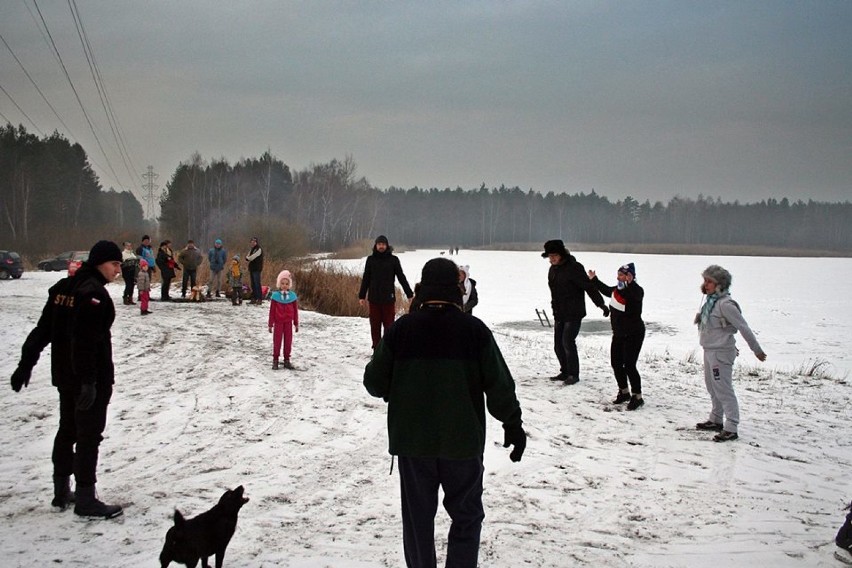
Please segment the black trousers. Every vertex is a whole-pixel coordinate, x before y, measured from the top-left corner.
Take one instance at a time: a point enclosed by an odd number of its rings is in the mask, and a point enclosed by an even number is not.
[[[123,296],[125,298],[132,298],[135,284],[136,272],[136,267],[122,267],[121,271],[122,273],[122,277],[125,283],[125,286]]]
[[[161,299],[165,300],[170,298],[170,289],[171,281],[174,277],[168,277],[163,276],[161,284]]]
[[[623,390],[627,389],[629,379],[630,389],[633,394],[641,394],[641,378],[637,368],[637,363],[644,340],[645,332],[644,327],[641,331],[633,332],[626,335],[613,336],[611,346],[611,363],[619,389]]]
[[[554,350],[560,365],[560,373],[566,376],[571,376],[579,378],[580,366],[576,340],[581,328],[582,320],[562,322],[560,321],[555,321],[554,326]]]
[[[98,384],[95,402],[88,410],[82,411],[76,408],[77,391],[59,390],[60,406],[60,415],[59,428],[55,437],[52,455],[55,476],[67,476],[74,475],[77,486],[84,487],[95,485],[99,448],[106,423],[107,409],[112,393],[112,384]]]
[[[436,555],[434,537],[434,521],[437,510],[439,486],[444,490],[443,506],[452,520],[448,536],[446,563],[446,568],[476,568],[477,564],[481,529],[484,513],[482,501],[484,465],[482,457],[457,460],[438,458],[420,458],[399,456],[398,461],[401,486],[404,555],[408,568],[436,568]]]

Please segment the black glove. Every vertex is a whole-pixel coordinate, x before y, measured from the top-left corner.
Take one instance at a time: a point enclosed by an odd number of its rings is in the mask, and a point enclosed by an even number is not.
[[[77,410],[86,411],[92,406],[96,398],[97,392],[95,383],[85,383],[81,385],[81,390],[76,400],[76,406]]]
[[[609,317],[610,313],[610,310],[608,306],[605,305],[601,306],[601,307],[603,314],[604,317]]]
[[[11,377],[11,386],[15,392],[20,392],[21,388],[28,386],[32,369],[24,366],[19,365],[13,373]]]
[[[503,447],[506,448],[513,445],[514,447],[510,454],[510,458],[512,462],[519,462],[524,452],[526,445],[526,434],[520,423],[510,426],[504,425],[504,440]]]

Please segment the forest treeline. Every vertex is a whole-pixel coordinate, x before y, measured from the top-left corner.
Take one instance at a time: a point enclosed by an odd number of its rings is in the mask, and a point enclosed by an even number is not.
[[[0,127],[0,248],[16,250],[23,253],[37,254],[75,248],[89,248],[85,244],[97,239],[97,235],[108,235],[116,239],[131,231],[134,235],[146,225],[141,204],[130,192],[103,191],[96,175],[91,168],[85,150],[78,144],[73,144],[58,133],[40,138],[26,131],[22,126],[17,128],[8,124]]]
[[[167,186],[161,204],[161,226],[169,235],[202,236],[208,240],[225,228],[231,233],[251,227],[269,243],[270,239],[295,239],[310,243],[311,250],[336,250],[383,233],[393,242],[416,246],[485,247],[508,243],[535,243],[558,237],[572,243],[604,244],[609,243],[707,245],[736,245],[845,252],[852,251],[852,202],[832,203],[772,199],[750,204],[731,203],[704,197],[693,199],[674,197],[667,204],[638,201],[629,197],[615,202],[593,191],[586,193],[540,193],[515,187],[465,189],[375,188],[356,174],[356,166],[351,157],[294,171],[267,151],[259,159],[244,159],[233,165],[222,159],[206,163],[198,154],[179,166]]]
[[[280,258],[313,250],[337,250],[384,233],[395,243],[416,246],[488,247],[507,243],[535,243],[558,237],[568,242],[594,244],[623,243],[657,245],[736,245],[843,252],[852,252],[852,204],[772,199],[754,203],[725,202],[709,197],[688,198],[674,197],[666,203],[626,199],[613,201],[597,193],[544,193],[507,186],[468,189],[376,188],[360,175],[351,156],[295,171],[268,151],[256,158],[244,158],[232,164],[223,158],[207,161],[196,153],[175,168],[161,195],[159,227],[149,229],[155,239],[168,237],[180,246],[189,238],[205,244],[218,237],[244,246],[249,235],[259,235],[264,248]],[[88,240],[108,236],[138,241],[138,232],[146,228],[140,203],[129,193],[102,192],[82,148],[56,134],[39,140],[22,128],[0,127],[0,190],[2,223],[0,248],[32,249],[34,239],[58,249],[86,227]]]

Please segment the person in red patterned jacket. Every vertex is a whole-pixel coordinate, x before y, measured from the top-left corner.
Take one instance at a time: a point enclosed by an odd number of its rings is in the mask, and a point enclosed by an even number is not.
[[[611,362],[619,390],[613,404],[627,403],[627,410],[634,410],[645,404],[642,396],[641,377],[637,369],[637,363],[645,335],[645,326],[642,316],[644,290],[635,280],[636,271],[634,263],[627,263],[619,268],[617,274],[617,284],[614,288],[600,281],[593,270],[588,270],[588,276],[601,294],[610,298],[609,311],[613,333],[611,348]]]
[[[291,273],[287,270],[282,270],[277,277],[278,290],[271,295],[268,323],[269,332],[273,334],[273,362],[272,369],[276,371],[279,367],[279,358],[283,341],[284,368],[289,369],[294,368],[290,361],[291,350],[294,330],[298,332],[299,327],[298,300],[296,294],[291,289],[293,283]]]

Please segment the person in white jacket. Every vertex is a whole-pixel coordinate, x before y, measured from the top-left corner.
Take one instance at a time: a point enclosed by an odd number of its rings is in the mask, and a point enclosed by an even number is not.
[[[696,429],[715,431],[714,441],[723,442],[738,439],[739,410],[738,401],[733,387],[732,376],[733,365],[738,353],[734,337],[738,330],[759,361],[765,361],[767,357],[741,313],[740,306],[730,297],[731,274],[721,266],[711,265],[702,273],[703,281],[701,290],[706,296],[695,321],[699,329],[700,344],[704,351],[704,372],[706,386],[711,398],[711,410],[708,420],[697,424]]]

